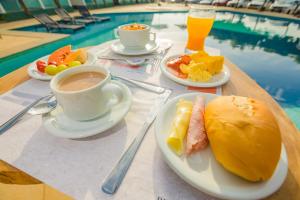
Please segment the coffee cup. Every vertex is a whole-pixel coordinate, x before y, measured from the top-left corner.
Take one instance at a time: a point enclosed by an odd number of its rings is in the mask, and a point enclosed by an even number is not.
[[[146,45],[150,43],[154,43],[156,39],[156,34],[150,31],[151,30],[150,26],[149,26],[145,24],[127,24],[120,26],[116,29],[115,30],[115,36],[120,39],[121,44],[126,48],[131,49],[144,49]]]
[[[50,83],[50,87],[54,94],[56,98],[58,103],[62,108],[65,115],[71,119],[79,121],[84,121],[93,119],[99,117],[103,115],[107,112],[115,105],[119,103],[123,97],[122,89],[118,85],[113,83],[111,80],[110,72],[106,68],[99,66],[93,65],[89,66],[87,65],[85,66],[75,67],[64,71],[60,73],[53,77]]]

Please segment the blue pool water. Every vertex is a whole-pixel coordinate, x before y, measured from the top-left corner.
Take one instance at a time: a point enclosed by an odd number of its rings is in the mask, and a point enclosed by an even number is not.
[[[206,45],[220,49],[223,55],[229,58],[232,62],[236,64],[252,78],[271,95],[285,110],[297,126],[300,128],[300,20],[288,20],[277,18],[246,14],[235,12],[218,12],[212,31],[206,41]],[[17,67],[21,66],[41,56],[50,53],[59,46],[70,43],[76,48],[94,45],[110,40],[114,38],[113,29],[122,24],[133,22],[145,23],[153,26],[153,29],[158,32],[180,32],[185,31],[186,12],[176,12],[168,13],[135,13],[111,14],[112,21],[101,24],[91,25],[84,30],[79,31],[67,38],[51,44],[36,48],[21,54],[8,57],[4,59],[0,59],[0,75],[7,73],[7,70],[13,70],[12,66]],[[38,26],[20,28],[21,30],[30,31],[38,31],[45,32],[45,28]]]

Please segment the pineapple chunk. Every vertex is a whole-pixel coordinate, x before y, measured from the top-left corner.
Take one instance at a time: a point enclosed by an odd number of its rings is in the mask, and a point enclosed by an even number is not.
[[[212,76],[209,72],[204,70],[198,69],[195,68],[195,69],[191,71],[192,72],[188,74],[188,78],[196,82],[205,82],[209,81],[212,77]]]
[[[207,71],[211,73],[213,75],[214,75],[221,72],[223,68],[224,58],[223,56],[210,56],[210,58],[209,56],[205,62],[207,66]]]

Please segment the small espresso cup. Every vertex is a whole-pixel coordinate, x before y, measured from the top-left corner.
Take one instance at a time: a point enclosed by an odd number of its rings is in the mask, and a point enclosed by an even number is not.
[[[120,102],[123,97],[122,89],[118,85],[113,83],[111,80],[110,72],[106,68],[99,66],[93,65],[89,66],[87,65],[85,66],[75,67],[64,71],[60,73],[53,77],[50,83],[50,87],[54,94],[56,98],[58,103],[62,108],[65,115],[71,119],[79,121],[84,121],[93,119],[99,117],[103,115],[107,112],[115,105]],[[75,74],[83,72],[99,72],[105,75],[105,78],[94,85],[88,88],[80,90],[70,91],[59,90],[59,85],[61,80]]]
[[[120,26],[116,29],[115,30],[115,34],[116,38],[119,38],[121,43],[125,48],[132,49],[144,49],[147,43],[154,43],[156,39],[156,34],[150,31],[151,27],[145,24],[126,24],[121,26]],[[127,27],[137,25],[141,27],[141,29],[132,29],[132,30]]]

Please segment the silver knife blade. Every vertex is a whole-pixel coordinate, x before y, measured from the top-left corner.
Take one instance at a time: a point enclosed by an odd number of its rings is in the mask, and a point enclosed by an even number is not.
[[[105,180],[102,185],[102,191],[108,194],[113,194],[116,192],[125,176],[131,164],[133,159],[143,140],[143,139],[147,132],[157,115],[161,107],[168,99],[172,92],[171,90],[167,89],[166,90],[166,91],[157,98],[159,98],[156,102],[154,106],[153,106],[142,127],[142,128],[139,133],[125,152],[120,159],[117,164]]]

